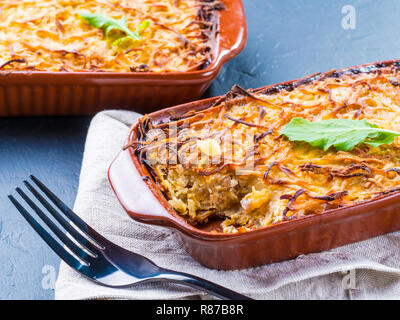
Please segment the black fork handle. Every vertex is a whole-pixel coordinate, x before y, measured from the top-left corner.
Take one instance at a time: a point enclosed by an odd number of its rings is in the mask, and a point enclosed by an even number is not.
[[[186,285],[199,290],[204,291],[221,299],[226,300],[255,300],[232,290],[196,276],[188,274],[165,269],[162,269],[158,280],[177,283],[178,284]]]

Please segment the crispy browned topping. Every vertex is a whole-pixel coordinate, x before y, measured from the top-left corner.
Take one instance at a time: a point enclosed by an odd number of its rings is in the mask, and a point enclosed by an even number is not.
[[[151,131],[149,118],[145,116],[139,128],[139,141],[144,141],[138,149],[145,153],[146,163],[157,178],[159,184],[173,208],[191,223],[201,223],[214,216],[225,219],[222,225],[225,232],[239,232],[269,225],[282,221],[320,213],[368,200],[378,196],[392,193],[400,190],[400,146],[398,137],[391,145],[372,146],[361,144],[349,152],[337,151],[333,148],[323,151],[304,142],[292,142],[279,135],[279,130],[294,117],[301,117],[311,121],[336,118],[349,119],[365,119],[381,128],[400,132],[400,96],[398,63],[339,73],[334,71],[324,75],[318,74],[297,83],[268,89],[261,92],[248,92],[237,86],[207,109],[174,116],[173,120],[160,124],[154,124]]]

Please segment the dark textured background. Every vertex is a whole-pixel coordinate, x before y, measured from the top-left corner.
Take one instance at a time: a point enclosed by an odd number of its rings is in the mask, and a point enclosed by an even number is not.
[[[248,23],[249,34],[247,46],[241,54],[227,64],[204,96],[222,95],[236,83],[246,88],[254,88],[300,77],[316,72],[322,72],[337,68],[400,57],[400,1],[396,0],[346,0],[244,0]],[[0,119],[0,299],[52,299],[55,291],[42,288],[42,281],[48,271],[47,266],[52,266],[58,271],[59,260],[19,215],[9,202],[6,196],[32,172],[47,184],[68,204],[73,205],[77,189],[82,155],[86,133],[90,122],[90,117],[66,118]],[[340,22],[344,16],[341,12],[343,5],[353,5],[356,10],[356,28],[352,30],[344,30]]]

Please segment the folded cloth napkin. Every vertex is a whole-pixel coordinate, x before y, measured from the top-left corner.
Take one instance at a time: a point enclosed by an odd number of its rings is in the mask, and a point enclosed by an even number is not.
[[[191,258],[178,243],[168,228],[143,224],[132,220],[124,211],[117,200],[108,182],[107,171],[111,162],[123,145],[130,127],[140,115],[131,111],[103,111],[93,118],[88,134],[84,154],[77,197],[73,210],[103,236],[123,247],[148,257],[160,266],[196,275],[225,286],[256,299],[400,299],[400,231],[324,252],[304,255],[292,260],[236,271],[220,271],[206,268]],[[150,283],[139,285],[126,289],[117,289],[100,286],[84,278],[63,262],[60,266],[55,292],[56,299],[211,299],[211,296],[187,287],[166,283]]]

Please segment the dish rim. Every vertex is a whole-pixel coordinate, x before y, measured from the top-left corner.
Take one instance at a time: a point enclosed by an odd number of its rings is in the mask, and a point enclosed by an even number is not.
[[[279,235],[282,229],[286,231],[296,231],[300,229],[326,224],[339,220],[350,219],[358,215],[367,214],[369,207],[386,207],[397,200],[400,200],[400,190],[387,194],[378,196],[362,202],[353,204],[340,208],[333,209],[328,212],[321,214],[312,214],[291,220],[278,222],[272,225],[243,232],[233,233],[215,233],[199,229],[191,225],[171,207],[157,184],[151,178],[143,180],[147,187],[153,194],[158,202],[167,212],[169,216],[158,216],[135,213],[132,209],[125,206],[121,200],[121,196],[116,189],[110,175],[114,163],[122,153],[128,152],[131,161],[141,178],[145,176],[152,177],[145,165],[141,163],[135,153],[136,145],[133,146],[121,151],[110,166],[108,172],[108,177],[111,185],[117,197],[124,208],[133,219],[151,224],[160,224],[174,227],[188,235],[205,240],[219,240],[221,241],[236,238],[251,240],[252,238],[256,241],[260,234],[266,233],[270,236]],[[359,65],[330,71],[323,73],[317,73],[296,79],[249,90],[253,92],[269,92],[279,90],[286,88],[294,88],[303,84],[327,77],[348,73],[367,73],[385,67],[392,65],[400,69],[400,59],[393,59]],[[223,95],[215,97],[191,102],[159,110],[148,115],[153,121],[166,120],[166,115],[171,116],[171,111],[177,112],[174,116],[185,113],[190,110],[199,110],[206,109],[216,100],[224,96]],[[138,123],[135,123],[130,129],[128,136],[125,142],[127,146],[132,141],[136,141]]]
[[[0,70],[0,79],[3,77],[7,78],[11,76],[18,78],[24,78],[41,77],[50,75],[55,78],[74,77],[80,78],[86,76],[102,79],[117,78],[139,79],[166,80],[179,80],[189,78],[197,79],[211,77],[220,71],[223,65],[242,51],[247,41],[247,24],[242,0],[221,0],[227,9],[216,11],[219,16],[218,23],[218,28],[214,32],[212,48],[216,53],[210,63],[206,68],[192,71],[154,72],[122,72],[104,71],[100,72],[92,71],[80,71],[74,72],[52,71],[10,70]],[[240,18],[235,25],[229,22],[233,17]]]

